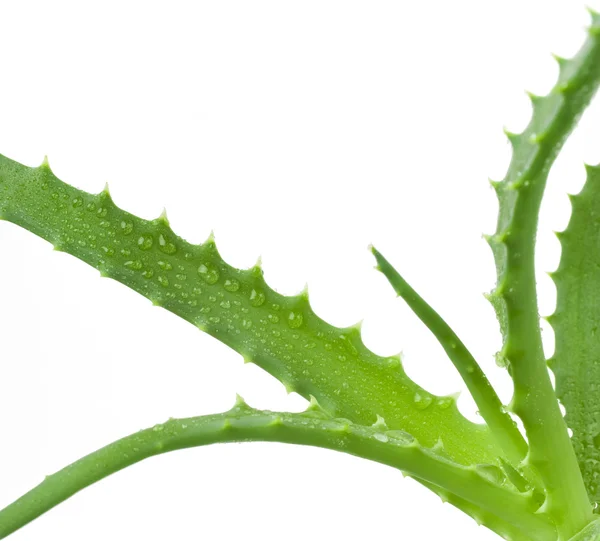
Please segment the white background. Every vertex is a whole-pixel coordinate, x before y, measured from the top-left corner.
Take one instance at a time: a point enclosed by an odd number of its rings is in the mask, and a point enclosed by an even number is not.
[[[372,241],[435,306],[471,348],[506,401],[512,395],[508,378],[492,359],[501,342],[492,310],[481,294],[494,286],[493,257],[480,234],[494,232],[496,203],[486,178],[501,178],[511,157],[501,127],[517,131],[525,127],[531,111],[524,89],[545,94],[556,80],[557,67],[550,54],[572,55],[583,40],[587,15],[582,1],[564,0],[380,2],[357,1],[41,2],[0,1],[0,152],[27,165],[39,165],[45,153],[59,178],[94,193],[108,181],[116,204],[145,218],[155,218],[166,207],[174,230],[189,241],[202,242],[214,228],[219,249],[229,263],[248,268],[261,254],[267,281],[281,293],[297,293],[307,281],[315,311],[340,327],[364,318],[364,341],[377,353],[387,355],[403,350],[407,373],[430,391],[445,394],[464,388],[440,348],[374,269],[367,245]],[[228,410],[237,391],[256,407],[299,410],[304,402],[234,352],[131,291],[13,225],[0,223],[2,357],[0,361],[0,507],[10,502],[53,471],[119,437],[172,417]],[[14,535],[11,540],[194,540],[407,539],[490,540],[496,537],[393,469],[329,451],[272,444],[240,444],[187,450],[149,460],[91,487]],[[579,191],[584,179],[583,163],[600,161],[600,103],[591,107],[552,172],[540,223],[539,280],[542,314],[552,313],[555,291],[544,272],[556,268],[560,249],[551,232],[565,227],[571,210],[565,193]],[[478,420],[471,403],[463,394],[459,406],[471,419]],[[544,324],[548,353],[552,352],[552,331]]]

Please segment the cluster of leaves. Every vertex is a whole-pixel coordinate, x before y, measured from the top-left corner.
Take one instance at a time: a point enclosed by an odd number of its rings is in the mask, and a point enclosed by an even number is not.
[[[567,230],[559,235],[563,251],[561,265],[553,276],[558,290],[558,307],[550,321],[556,333],[556,351],[549,364],[556,376],[556,393],[552,386],[542,348],[536,295],[534,252],[538,213],[549,169],[600,82],[600,15],[593,13],[587,40],[573,59],[561,60],[559,81],[546,97],[531,96],[534,114],[523,134],[508,134],[514,153],[505,179],[493,183],[500,205],[497,232],[487,238],[495,256],[498,280],[490,297],[503,333],[503,347],[499,355],[515,383],[512,403],[503,405],[472,355],[457,335],[376,249],[372,249],[380,271],[438,340],[467,385],[486,424],[475,425],[459,414],[454,396],[433,396],[408,378],[399,357],[380,357],[364,347],[359,327],[337,328],[320,319],[312,310],[306,293],[286,298],[265,284],[260,265],[244,271],[224,263],[212,238],[195,246],[176,236],[165,215],[147,222],[115,206],[107,189],[94,196],[61,182],[46,163],[32,169],[0,155],[0,217],[39,235],[59,250],[73,255],[225,343],[312,403],[304,413],[257,411],[238,399],[234,407],[225,413],[186,419],[173,419],[117,441],[59,471],[0,512],[0,538],[5,537],[85,487],[125,467],[156,454],[218,442],[273,441],[317,446],[349,453],[400,469],[488,528],[513,541],[600,540],[600,525],[594,512],[600,499],[600,416],[595,393],[600,385],[599,346],[596,336],[600,323],[600,287],[596,276],[597,262],[588,256],[600,245],[600,167],[588,167],[585,188],[573,200],[573,214]],[[510,413],[522,419],[526,439],[518,429]],[[564,419],[557,399],[561,399],[567,413]]]

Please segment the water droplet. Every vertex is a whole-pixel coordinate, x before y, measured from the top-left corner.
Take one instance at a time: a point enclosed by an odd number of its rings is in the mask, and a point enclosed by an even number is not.
[[[164,287],[168,287],[169,286],[169,282],[166,276],[159,276],[157,279],[160,284]]]
[[[101,248],[105,253],[108,256],[113,256],[114,254],[114,250],[112,247],[102,246]]]
[[[77,208],[82,206],[83,204],[83,200],[81,197],[77,197],[72,200],[72,204],[73,208]]]
[[[436,404],[439,408],[444,410],[449,408],[453,402],[453,401],[452,397],[442,397],[437,400]]]
[[[414,396],[414,404],[417,409],[422,410],[428,408],[431,404],[433,400],[431,395],[424,393],[426,392],[420,392],[422,393],[417,392]]]
[[[265,296],[263,292],[259,290],[253,289],[252,290],[250,294],[250,302],[252,306],[257,307],[261,306],[265,301]]]
[[[475,470],[479,473],[480,476],[495,484],[500,484],[505,480],[505,476],[502,470],[498,467],[494,465],[484,464],[479,464],[475,466]]]
[[[242,327],[245,329],[250,329],[252,326],[252,321],[251,321],[247,319],[243,319],[242,322]]]
[[[230,301],[226,300],[222,301],[221,300],[220,306],[225,309],[228,309],[232,306],[231,305]]]
[[[158,266],[163,270],[172,270],[173,266],[169,263],[161,260],[159,261],[158,262]]]
[[[221,320],[219,319],[221,318],[216,316],[212,316],[208,318],[211,323],[218,324]]]
[[[142,272],[142,276],[147,279],[149,279],[153,277],[154,273],[155,272],[151,269],[147,269]]]
[[[301,313],[291,311],[289,314],[287,320],[288,326],[293,329],[298,328],[302,325],[303,321],[303,317]]]
[[[269,322],[275,324],[279,322],[280,320],[279,316],[278,316],[274,314],[269,314],[268,317]]]
[[[386,431],[386,435],[392,440],[392,443],[403,445],[409,445],[413,443],[415,439],[412,435],[404,431],[400,430],[392,430],[390,431]]]
[[[128,249],[121,249],[120,252],[121,255],[126,256],[126,257],[131,255],[131,251]]]
[[[167,254],[174,254],[177,250],[176,246],[173,243],[169,241],[169,239],[162,234],[160,234],[159,237],[159,249],[163,252]]]
[[[388,435],[381,433],[378,432],[373,435],[373,436],[375,439],[381,442],[386,443],[390,440],[389,439]]]
[[[495,359],[496,365],[502,368],[504,368],[508,367],[508,360],[505,356],[501,351],[499,351],[495,353]]]
[[[124,266],[130,269],[135,270],[141,270],[143,266],[142,262],[138,260],[134,260],[132,261],[128,261],[124,263]]]
[[[107,209],[103,207],[100,207],[96,212],[97,216],[100,217],[105,217],[107,214]]]
[[[187,275],[185,274],[176,274],[176,278],[181,281],[185,281],[187,279]]]
[[[132,233],[134,227],[132,222],[130,221],[121,221],[120,224],[121,231],[124,235],[128,235]]]
[[[147,234],[142,234],[138,239],[137,243],[140,250],[142,250],[146,251],[151,249],[153,244],[153,238],[151,235]]]
[[[201,264],[198,268],[198,272],[201,277],[206,283],[210,284],[214,284],[218,281],[220,276],[217,268],[209,262]]]
[[[235,292],[239,290],[240,286],[240,284],[238,280],[234,279],[226,279],[224,283],[224,287],[227,291],[231,292]]]
[[[91,202],[86,205],[86,209],[91,212],[93,212],[96,208],[96,207],[95,203]]]

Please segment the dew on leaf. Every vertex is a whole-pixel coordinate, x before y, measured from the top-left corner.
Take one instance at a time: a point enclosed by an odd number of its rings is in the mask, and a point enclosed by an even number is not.
[[[486,464],[479,464],[475,466],[475,468],[479,475],[484,478],[493,483],[498,484],[502,483],[505,478],[503,471],[498,467],[494,465]]]
[[[252,321],[251,321],[247,319],[243,319],[242,322],[242,327],[245,329],[250,329],[252,326]]]
[[[159,276],[157,279],[160,284],[164,287],[168,287],[169,286],[169,282],[166,276]]]
[[[135,270],[141,270],[143,266],[142,262],[139,260],[131,260],[124,263],[124,266],[130,269]]]
[[[384,432],[390,439],[394,443],[401,445],[410,445],[415,441],[414,437],[410,434],[404,431],[400,430],[393,430],[389,431]]]
[[[121,221],[120,223],[120,227],[121,231],[124,235],[128,235],[132,233],[134,227],[132,222],[130,221]]]
[[[224,287],[227,291],[231,292],[235,292],[239,290],[240,286],[240,284],[238,280],[234,279],[226,279],[224,283]]]
[[[173,267],[172,266],[169,262],[164,262],[166,261],[159,260],[158,262],[158,266],[163,270],[172,270]]]
[[[433,400],[431,395],[417,392],[414,396],[413,401],[416,408],[420,410],[424,410],[430,406]]]
[[[218,269],[211,264],[207,262],[208,263],[202,263],[198,268],[198,273],[205,282],[212,285],[216,283],[219,279],[220,275]]]
[[[177,250],[176,245],[170,242],[168,238],[162,234],[160,234],[158,239],[159,243],[159,248],[163,253],[170,254],[174,254]]]
[[[259,290],[253,289],[252,290],[250,294],[250,302],[252,306],[257,307],[258,307],[264,304],[265,300],[265,296],[263,292]]]
[[[390,440],[389,439],[388,435],[382,433],[376,432],[373,436],[375,439],[381,442],[386,443]]]
[[[72,200],[72,204],[73,208],[77,208],[82,206],[83,204],[83,200],[81,197],[77,197]]]
[[[290,312],[287,319],[287,323],[290,328],[294,329],[298,328],[302,325],[303,321],[303,317],[300,313],[291,311],[293,312]]]
[[[447,409],[452,405],[453,399],[450,397],[441,397],[436,401],[436,405],[442,410]]]
[[[137,243],[140,250],[146,251],[151,249],[153,244],[153,238],[151,235],[147,234],[142,234],[138,239]]]

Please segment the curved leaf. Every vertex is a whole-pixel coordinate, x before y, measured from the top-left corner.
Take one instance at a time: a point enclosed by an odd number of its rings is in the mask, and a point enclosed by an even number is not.
[[[201,245],[192,245],[175,235],[164,216],[148,222],[116,207],[107,191],[92,195],[65,184],[54,175],[46,163],[37,168],[29,168],[0,155],[0,216],[46,239],[58,249],[71,254],[100,270],[102,275],[115,279],[217,338],[279,379],[287,388],[307,397],[313,394],[331,415],[348,418],[362,424],[371,424],[381,415],[390,428],[407,430],[430,448],[442,441],[446,455],[460,463],[493,463],[499,453],[487,427],[469,422],[460,414],[452,397],[434,397],[405,376],[399,357],[381,358],[364,347],[358,326],[342,329],[331,326],[314,314],[305,294],[287,298],[268,287],[258,266],[248,270],[235,269],[222,260],[212,239]]]

